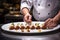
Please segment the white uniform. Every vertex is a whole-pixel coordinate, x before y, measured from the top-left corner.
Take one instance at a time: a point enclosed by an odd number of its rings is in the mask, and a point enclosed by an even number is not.
[[[33,5],[33,15],[35,19],[39,21],[43,21],[47,19],[48,18],[52,18],[56,15],[59,10],[59,4],[60,6],[59,2],[60,2],[59,0],[21,0],[21,9],[25,7],[26,7],[30,10]]]

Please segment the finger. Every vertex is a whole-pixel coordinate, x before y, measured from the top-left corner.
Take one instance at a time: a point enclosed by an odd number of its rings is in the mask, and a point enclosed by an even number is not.
[[[53,20],[51,18],[48,23],[48,24],[52,24],[53,22]]]
[[[24,19],[25,22],[28,22],[27,16],[25,16]]]
[[[31,20],[26,20],[29,22],[31,22]]]
[[[49,23],[48,28],[51,28],[49,29],[56,27],[58,25],[53,23],[51,24],[50,25]]]
[[[26,20],[27,23],[30,23],[32,21],[30,20]]]
[[[31,22],[31,17],[32,19],[31,15],[30,15],[28,20],[26,21]]]
[[[44,24],[44,26],[48,27],[47,26],[47,25],[50,20],[50,18],[46,20]]]
[[[31,15],[29,15],[27,19],[28,20],[30,21],[31,19]]]
[[[46,26],[50,29],[54,27],[54,24],[49,24]]]
[[[27,21],[30,23],[33,21],[31,19]]]
[[[30,15],[29,20],[30,21],[32,21],[32,17]]]
[[[23,19],[25,22],[25,17]]]
[[[53,25],[48,25],[49,30],[50,29],[54,28]]]
[[[31,20],[32,16],[30,14],[29,20]]]
[[[46,27],[51,27],[51,26],[53,22],[53,21],[54,20],[50,19]]]
[[[24,18],[24,21],[27,21],[26,15]]]
[[[48,23],[49,22],[51,18],[50,18],[46,20],[45,23]]]
[[[29,20],[30,16],[27,16],[27,20]]]

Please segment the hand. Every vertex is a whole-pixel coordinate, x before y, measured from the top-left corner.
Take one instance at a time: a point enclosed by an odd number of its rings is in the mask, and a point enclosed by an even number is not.
[[[24,17],[24,21],[28,23],[30,23],[32,20],[31,21],[32,17],[28,12]]]
[[[58,23],[52,18],[50,18],[46,20],[44,26],[45,27],[52,28],[56,27]]]

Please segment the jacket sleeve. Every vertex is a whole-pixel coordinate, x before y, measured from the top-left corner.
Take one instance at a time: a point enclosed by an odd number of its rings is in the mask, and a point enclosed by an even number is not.
[[[32,0],[21,0],[21,10],[24,8],[28,8],[29,12],[32,6]]]

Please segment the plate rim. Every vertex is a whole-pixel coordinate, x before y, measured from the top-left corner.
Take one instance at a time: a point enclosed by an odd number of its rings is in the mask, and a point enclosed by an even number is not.
[[[4,25],[10,24],[10,23],[8,23],[1,26],[1,28],[3,31],[7,31],[7,32],[13,32],[13,33],[45,33],[45,32],[14,32],[14,31],[8,31],[8,30],[5,30],[2,28]],[[13,22],[13,23],[21,23],[21,22]],[[51,32],[51,31],[47,31],[47,32]],[[56,30],[58,30],[57,28]],[[51,30],[54,31],[54,30]],[[33,21],[34,22],[34,21]],[[23,22],[22,22],[23,23]]]

